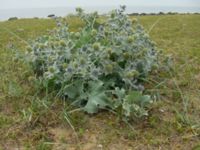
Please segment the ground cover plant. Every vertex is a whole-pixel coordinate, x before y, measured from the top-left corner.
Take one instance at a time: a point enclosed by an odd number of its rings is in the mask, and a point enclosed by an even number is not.
[[[58,26],[52,33],[50,36],[44,36],[40,37],[29,46],[25,57],[31,65],[38,79],[47,91],[55,93],[55,96],[61,97],[70,101],[72,105],[77,106],[88,113],[96,113],[101,109],[106,109],[121,112],[122,115],[129,118],[142,117],[148,114],[146,107],[153,101],[153,98],[144,94],[144,87],[143,82],[149,73],[157,69],[159,64],[158,50],[156,49],[155,44],[149,37],[140,24],[135,20],[132,21],[124,12],[126,7],[121,5],[120,9],[113,10],[108,18],[105,19],[103,23],[98,23],[97,20],[98,16],[97,12],[89,14],[87,14],[80,8],[76,8],[78,15],[83,20],[84,25],[79,32],[70,32],[68,29],[68,25],[61,19],[55,17]]]

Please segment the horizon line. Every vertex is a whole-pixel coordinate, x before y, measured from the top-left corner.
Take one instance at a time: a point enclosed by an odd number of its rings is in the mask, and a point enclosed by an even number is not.
[[[121,6],[119,5],[106,5],[108,6],[104,5],[106,6],[101,5],[101,6],[94,5],[90,5],[88,6],[58,6],[42,7],[44,6],[40,7],[23,7],[19,8],[15,7],[9,8],[0,8],[0,10],[9,10],[13,9],[11,10],[15,9],[13,10],[26,9],[46,9],[50,8],[48,9],[53,8],[75,8],[79,7],[84,8],[89,8],[93,7],[98,8],[105,7],[103,8],[108,7],[114,7],[118,8]],[[148,8],[157,7],[168,8],[172,7],[170,8],[200,8],[200,6],[192,6],[194,5],[188,6],[177,6],[173,5],[169,6],[171,5],[166,6],[162,5],[150,5],[152,6],[148,5],[144,6],[145,5],[130,5],[128,6],[126,5],[127,8],[132,7],[139,7]]]

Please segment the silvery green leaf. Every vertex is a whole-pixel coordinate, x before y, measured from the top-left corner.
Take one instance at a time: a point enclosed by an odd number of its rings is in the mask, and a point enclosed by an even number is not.
[[[141,117],[145,115],[147,115],[147,111],[145,109],[146,106],[151,103],[151,99],[149,95],[142,95],[141,92],[135,91],[133,91],[129,93],[125,98],[123,102],[123,108],[125,116],[129,117],[133,116],[134,118],[134,116]]]
[[[110,108],[114,107],[112,106],[110,101],[108,97],[106,96],[105,91],[106,91],[103,86],[103,83],[100,81],[90,81],[89,84],[88,93],[87,91],[88,95],[88,99],[87,103],[84,107],[83,110],[89,113],[97,113],[99,109],[102,109]]]
[[[75,81],[71,84],[65,86],[63,90],[63,93],[64,91],[65,95],[69,95],[67,96],[72,99],[76,99],[77,98],[83,94],[84,94],[84,86],[83,88],[84,81],[82,80],[77,80]]]

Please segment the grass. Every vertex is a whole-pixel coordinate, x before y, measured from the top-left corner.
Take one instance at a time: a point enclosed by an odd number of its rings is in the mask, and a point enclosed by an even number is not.
[[[164,50],[164,54],[172,56],[174,62],[173,69],[169,76],[162,74],[154,77],[155,79],[161,76],[165,76],[164,84],[159,85],[153,89],[159,91],[162,101],[158,101],[152,106],[149,117],[138,123],[132,122],[128,125],[123,122],[116,116],[108,112],[102,112],[96,115],[90,116],[81,112],[67,113],[69,109],[65,101],[57,99],[44,95],[36,95],[36,88],[33,80],[34,76],[27,64],[13,60],[14,53],[9,48],[15,45],[22,53],[27,41],[44,34],[48,34],[48,31],[55,27],[54,21],[47,19],[22,19],[14,21],[0,22],[0,120],[0,149],[13,149],[17,148],[45,150],[54,149],[125,149],[193,149],[198,149],[200,138],[200,100],[200,38],[200,15],[166,15],[162,16],[143,16],[138,18],[148,33],[150,30],[150,36],[157,44],[159,48]],[[81,25],[77,19],[70,18],[70,29],[76,31]],[[73,125],[73,130],[70,126],[69,123]],[[134,131],[129,127],[134,127]]]

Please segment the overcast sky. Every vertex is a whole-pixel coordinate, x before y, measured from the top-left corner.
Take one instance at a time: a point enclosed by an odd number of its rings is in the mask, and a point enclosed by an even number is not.
[[[91,6],[117,6],[123,4],[127,5],[128,6],[162,6],[189,7],[200,7],[200,0],[97,0],[99,1],[95,0],[0,0],[0,9],[19,8],[32,8],[51,7],[75,7],[80,6],[84,7]]]

